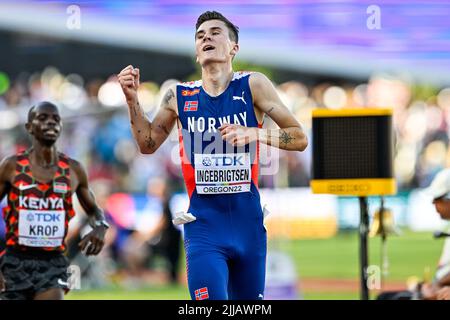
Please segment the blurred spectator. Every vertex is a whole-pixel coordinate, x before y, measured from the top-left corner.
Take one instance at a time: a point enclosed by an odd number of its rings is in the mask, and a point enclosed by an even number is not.
[[[409,290],[396,292],[385,292],[379,295],[378,299],[383,300],[406,300],[413,299],[434,300],[447,297],[446,293],[450,284],[450,236],[445,243],[433,282],[422,282]],[[424,192],[433,199],[436,210],[442,219],[446,220],[450,220],[450,169],[446,169],[439,172],[431,183],[431,184]]]
[[[170,197],[167,183],[164,178],[157,177],[149,180],[148,185],[147,194],[143,208],[135,207],[134,209],[140,212],[138,217],[134,219],[134,225],[126,228],[119,228],[116,242],[119,258],[123,265],[122,273],[127,277],[129,276],[131,280],[145,278],[147,271],[153,269],[157,257],[164,257],[165,270],[167,270],[168,276],[168,280],[172,283],[176,283],[178,280],[179,260],[181,247],[181,232],[172,225],[172,214],[169,207],[169,201]]]
[[[117,230],[113,220],[106,207],[107,200],[111,193],[111,182],[107,180],[96,180],[91,183],[91,188],[96,197],[96,201],[100,208],[103,208],[106,220],[111,225],[105,237],[105,243],[102,252],[94,259],[90,259],[80,251],[78,244],[86,233],[90,232],[91,228],[88,224],[88,220],[86,215],[81,213],[82,208],[77,199],[74,202],[74,207],[77,214],[70,222],[70,227],[66,238],[67,246],[67,250],[66,254],[71,264],[79,267],[82,278],[82,286],[84,289],[91,288],[100,288],[104,286],[109,282],[109,278],[112,274],[114,265],[113,260],[113,255],[111,247],[116,236]]]

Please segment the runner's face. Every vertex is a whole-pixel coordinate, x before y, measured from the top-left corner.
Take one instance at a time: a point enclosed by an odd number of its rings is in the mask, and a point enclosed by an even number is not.
[[[32,121],[28,125],[29,133],[35,137],[39,141],[46,145],[51,145],[55,143],[59,137],[62,127],[61,120],[58,109],[51,105],[43,105],[36,107],[35,114]]]
[[[231,40],[229,36],[229,30],[223,21],[217,20],[209,20],[200,25],[196,32],[195,42],[196,46],[196,52],[197,62],[201,65],[211,62],[224,62],[231,61],[233,57],[238,51],[238,44]]]

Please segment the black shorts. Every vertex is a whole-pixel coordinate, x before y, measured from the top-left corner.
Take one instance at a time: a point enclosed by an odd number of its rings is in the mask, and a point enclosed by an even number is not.
[[[69,263],[66,257],[60,252],[47,252],[43,251],[23,252],[7,249],[6,253],[0,258],[0,269],[5,280],[6,291],[0,293],[0,300],[29,300],[33,299],[35,295],[53,288],[60,288],[64,290],[68,290],[68,274],[67,270]]]

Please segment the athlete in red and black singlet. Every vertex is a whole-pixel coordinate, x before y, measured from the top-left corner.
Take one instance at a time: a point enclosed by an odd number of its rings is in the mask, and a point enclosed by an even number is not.
[[[8,205],[4,208],[3,217],[6,223],[6,246],[22,251],[33,249],[64,252],[66,247],[64,241],[67,234],[69,221],[75,214],[72,205],[72,196],[69,161],[68,157],[62,153],[58,153],[58,167],[54,177],[51,181],[45,182],[36,181],[32,175],[29,157],[29,150],[17,155],[15,176],[13,184],[8,195]]]
[[[67,271],[68,261],[64,254],[66,245],[64,241],[68,231],[69,221],[75,214],[72,205],[72,195],[76,193],[81,205],[88,216],[93,230],[86,235],[79,244],[81,250],[86,249],[86,255],[97,255],[103,247],[105,232],[108,227],[103,212],[97,205],[92,193],[89,189],[86,172],[78,162],[57,151],[55,144],[61,131],[62,126],[58,108],[50,102],[42,102],[31,108],[28,117],[26,128],[32,140],[32,148],[16,155],[5,158],[0,164],[0,200],[7,195],[8,204],[3,212],[6,228],[6,251],[0,258],[0,300],[33,299],[63,299],[63,291],[70,288]]]

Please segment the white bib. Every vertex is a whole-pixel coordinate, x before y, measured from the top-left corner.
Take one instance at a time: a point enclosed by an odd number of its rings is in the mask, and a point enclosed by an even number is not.
[[[65,231],[65,210],[33,210],[21,209],[19,212],[19,244],[31,247],[57,247],[62,245]]]
[[[195,168],[195,175],[196,189],[198,194],[228,194],[244,192],[249,192],[251,184],[251,176],[250,153],[238,153],[234,154],[194,154]]]

